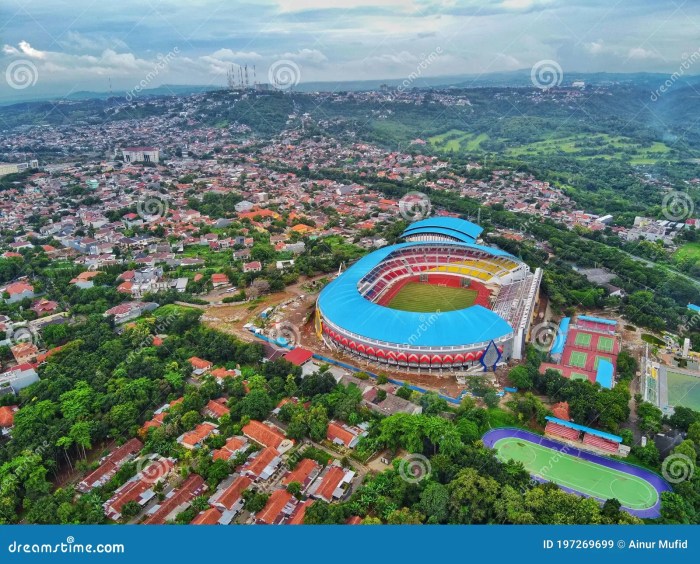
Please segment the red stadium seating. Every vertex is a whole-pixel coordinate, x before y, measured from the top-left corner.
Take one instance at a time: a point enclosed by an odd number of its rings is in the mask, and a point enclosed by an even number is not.
[[[579,431],[558,424],[550,421],[547,424],[545,428],[545,433],[551,435],[563,438],[568,440],[575,441],[579,441]]]
[[[583,443],[612,453],[617,453],[619,448],[618,443],[587,433],[584,436]]]

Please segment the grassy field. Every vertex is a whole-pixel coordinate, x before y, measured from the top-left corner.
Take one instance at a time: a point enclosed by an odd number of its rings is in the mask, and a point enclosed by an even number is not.
[[[656,142],[645,146],[627,137],[604,134],[592,135],[581,134],[543,140],[507,149],[506,154],[516,157],[537,156],[544,156],[552,154],[563,154],[582,159],[600,158],[611,159],[629,158],[630,164],[652,164],[662,158],[667,158],[670,151],[669,147],[662,143]]]
[[[601,465],[566,454],[556,452],[549,448],[513,437],[499,440],[494,445],[498,457],[503,461],[512,459],[523,463],[526,470],[532,475],[538,476],[558,485],[570,488],[578,492],[601,499],[616,498],[625,507],[632,509],[647,509],[654,506],[658,499],[658,492],[649,482],[636,476],[605,467]]]
[[[408,282],[388,304],[388,307],[404,311],[423,312],[449,311],[466,308],[472,305],[478,295],[477,291],[464,288],[445,287],[415,282]]]
[[[472,133],[467,133],[458,129],[453,129],[445,133],[428,138],[428,141],[433,148],[440,150],[451,152],[476,152],[480,150],[481,143],[489,138],[487,134],[482,134],[476,135]]]
[[[700,412],[700,377],[696,377],[688,375],[668,371],[667,374],[668,399],[669,405],[687,407]]]
[[[700,260],[700,242],[691,242],[683,245],[674,253],[674,257],[680,260],[688,259],[689,258],[696,262]]]

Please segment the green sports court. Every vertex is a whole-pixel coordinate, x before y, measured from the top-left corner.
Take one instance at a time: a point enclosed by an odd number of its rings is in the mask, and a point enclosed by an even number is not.
[[[439,311],[443,312],[466,308],[474,304],[478,295],[478,291],[466,288],[444,286],[414,282],[407,282],[387,304],[389,308],[406,311],[419,312],[434,312]]]
[[[515,437],[507,437],[496,441],[493,446],[499,459],[506,461],[511,459],[522,463],[530,474],[583,494],[604,500],[615,498],[625,507],[637,510],[644,510],[654,507],[659,499],[658,491],[653,485],[643,478],[554,450],[545,446]]]
[[[614,349],[614,339],[610,337],[600,336],[597,342],[597,350],[600,352],[606,352],[611,353]]]
[[[573,350],[570,355],[569,364],[572,366],[580,368],[585,368],[587,363],[588,357],[587,353]]]
[[[588,333],[577,332],[575,338],[575,345],[577,346],[586,347],[590,346],[592,335]]]

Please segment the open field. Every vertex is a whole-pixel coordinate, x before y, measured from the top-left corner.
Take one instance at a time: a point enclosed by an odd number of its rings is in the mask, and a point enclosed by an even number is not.
[[[473,305],[478,295],[477,291],[464,288],[447,287],[415,282],[410,282],[401,288],[395,297],[389,303],[387,307],[404,311],[423,312],[449,311],[466,308]]]
[[[667,370],[668,403],[672,406],[684,406],[700,412],[700,377],[677,373]]]
[[[641,510],[653,507],[658,500],[658,492],[651,484],[642,478],[600,465],[596,463],[563,453],[558,453],[547,447],[513,437],[498,440],[494,445],[498,457],[505,461],[511,459],[521,462],[530,474],[536,476],[586,495],[605,500],[615,497],[625,507]]]
[[[477,135],[472,133],[467,133],[457,129],[453,129],[445,133],[428,138],[428,142],[435,148],[440,150],[452,152],[475,152],[481,150],[480,144],[489,138],[487,134],[481,134]]]
[[[674,257],[680,260],[691,259],[695,262],[700,261],[700,242],[690,242],[683,245],[674,253]]]

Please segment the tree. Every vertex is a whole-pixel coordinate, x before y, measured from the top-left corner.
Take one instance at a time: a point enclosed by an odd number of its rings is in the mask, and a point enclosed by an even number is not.
[[[516,387],[520,389],[526,390],[532,388],[533,384],[533,380],[528,369],[524,366],[517,366],[512,369],[508,372],[508,377],[511,383]]]
[[[323,440],[326,438],[327,434],[329,419],[325,407],[319,405],[312,408],[308,413],[308,419],[309,435],[311,439],[318,442]]]
[[[266,391],[261,389],[251,390],[240,403],[241,415],[250,417],[252,419],[259,420],[263,420],[267,417],[274,407],[274,403],[272,399]]]
[[[494,408],[498,406],[500,402],[500,399],[495,390],[490,390],[484,394],[483,399],[488,408]]]
[[[300,500],[301,496],[301,492],[302,488],[300,483],[295,481],[296,482],[290,482],[287,486],[287,492],[293,495]]]
[[[423,408],[423,413],[427,415],[436,415],[445,411],[447,411],[447,401],[439,396],[436,392],[431,391],[422,395],[420,399],[420,404]]]
[[[137,516],[141,511],[141,507],[136,501],[132,500],[124,504],[121,511],[122,517],[125,521],[133,518]]]
[[[450,497],[448,490],[444,485],[436,482],[430,482],[423,491],[420,496],[419,508],[428,518],[428,523],[446,523],[449,515],[449,508],[448,508]]]

